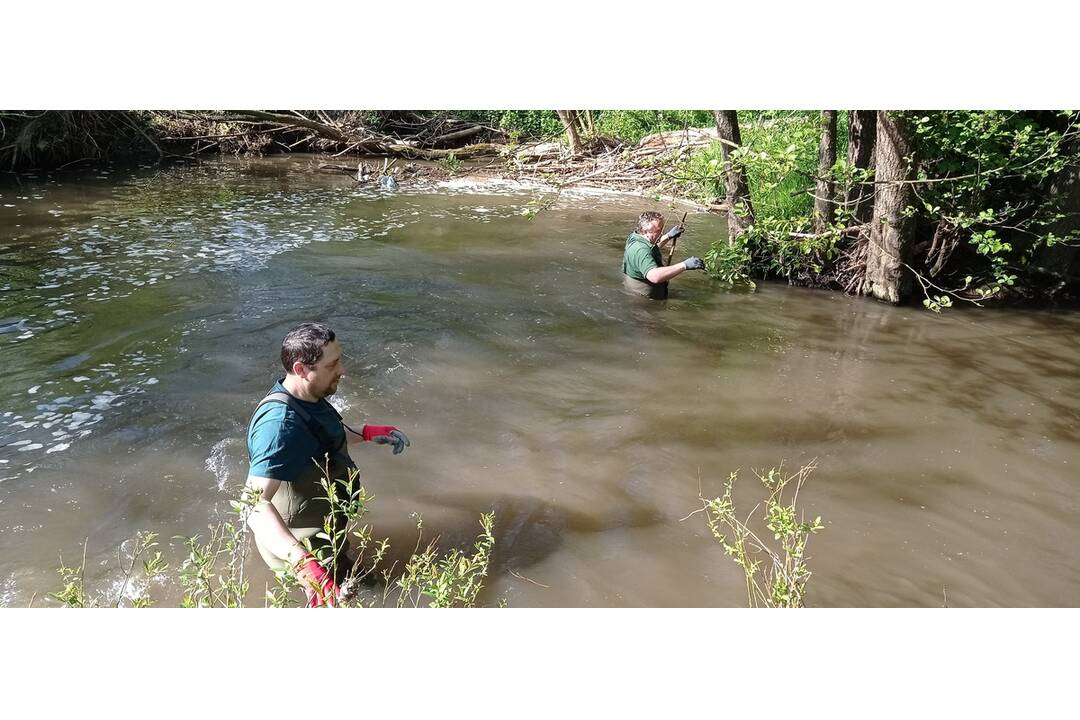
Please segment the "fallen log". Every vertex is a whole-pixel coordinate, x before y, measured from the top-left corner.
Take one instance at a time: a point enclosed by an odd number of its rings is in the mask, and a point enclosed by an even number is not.
[[[472,127],[444,134],[427,141],[432,145],[436,145],[454,140],[458,140],[476,135],[487,130],[484,127],[477,125]]]

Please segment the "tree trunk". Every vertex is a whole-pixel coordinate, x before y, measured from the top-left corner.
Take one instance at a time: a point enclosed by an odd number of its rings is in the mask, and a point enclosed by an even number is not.
[[[912,218],[904,216],[904,209],[910,205],[914,195],[910,181],[914,179],[916,167],[911,157],[914,150],[913,133],[907,121],[899,114],[877,111],[877,137],[875,157],[876,174],[874,203],[862,293],[895,304],[904,299],[910,292],[911,278],[904,265],[910,261],[913,244],[914,224]]]
[[[865,170],[874,168],[874,159],[877,124],[877,111],[857,110],[848,112],[848,143],[847,162],[849,166]],[[853,222],[857,224],[864,224],[871,219],[873,208],[873,184],[856,183],[850,188],[845,199],[846,209],[851,213]]]
[[[741,146],[741,139],[736,112],[732,110],[713,110],[720,142],[725,174],[726,204],[728,208],[728,220],[729,242],[733,242],[741,234],[753,223],[753,213],[748,184],[745,174],[741,169],[735,168],[729,158],[731,151]]]
[[[572,155],[580,155],[582,151],[582,145],[578,131],[576,122],[575,111],[571,110],[556,110],[558,115],[567,133],[569,139]]]
[[[591,129],[590,125],[591,121],[589,117],[589,111],[575,110],[577,111],[572,111],[576,120],[580,133],[587,135],[591,133]]]
[[[821,233],[833,220],[833,213],[835,206],[835,183],[832,178],[832,168],[836,161],[837,110],[826,110],[821,112],[821,133],[819,147],[819,162],[815,193],[814,224],[814,232]]]

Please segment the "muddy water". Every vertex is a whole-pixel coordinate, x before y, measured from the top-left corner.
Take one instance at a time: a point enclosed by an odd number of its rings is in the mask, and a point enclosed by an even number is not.
[[[375,499],[368,520],[399,549],[413,547],[415,512],[445,544],[467,545],[482,511],[495,509],[497,543],[487,604],[505,597],[511,606],[727,606],[745,603],[740,573],[706,532],[697,496],[718,494],[729,471],[743,468],[736,500],[748,510],[758,497],[749,468],[818,461],[801,501],[827,528],[812,540],[810,604],[823,606],[979,606],[1076,605],[1080,599],[1080,519],[1077,357],[1080,315],[1013,311],[930,313],[769,284],[752,293],[727,291],[698,274],[675,280],[667,303],[624,296],[619,273],[623,238],[641,209],[683,212],[629,197],[573,194],[530,221],[521,215],[537,192],[497,185],[407,185],[392,195],[312,172],[312,159],[297,157],[179,167],[99,170],[21,178],[0,188],[0,355],[6,392],[0,412],[0,603],[17,607],[58,588],[57,560],[78,561],[87,537],[87,582],[94,593],[116,592],[115,549],[141,528],[167,537],[196,534],[223,517],[245,474],[244,428],[251,409],[279,373],[275,357],[282,334],[301,320],[320,319],[336,328],[346,349],[348,374],[335,401],[348,420],[393,423],[408,431],[413,447],[396,458],[381,446],[353,450]],[[679,250],[700,254],[724,228],[715,217],[693,214]],[[255,603],[268,577],[256,558],[249,563]],[[157,586],[148,591],[166,605],[179,602],[175,591]]]

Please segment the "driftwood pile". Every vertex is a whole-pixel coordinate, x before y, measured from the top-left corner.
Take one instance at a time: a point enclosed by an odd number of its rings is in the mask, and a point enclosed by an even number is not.
[[[716,129],[710,128],[666,132],[645,137],[635,146],[628,146],[608,138],[598,137],[586,142],[584,152],[573,156],[565,145],[552,143],[518,149],[500,171],[504,175],[522,179],[544,180],[563,188],[581,185],[641,193],[675,188],[675,167],[678,161],[687,159],[694,149],[700,149],[716,141]],[[724,207],[718,199],[706,207],[712,210],[720,210]]]
[[[349,174],[359,182],[377,181],[383,174],[401,177],[457,174],[505,177],[546,182],[561,188],[583,185],[639,193],[674,190],[676,178],[671,171],[679,160],[717,140],[716,128],[688,129],[655,134],[632,146],[598,135],[582,141],[582,151],[574,155],[562,142],[513,143],[499,129],[460,120],[451,113],[286,111],[235,110],[206,112],[181,111],[156,113],[168,142],[196,142],[195,151],[269,152],[307,150],[339,157],[348,155],[392,159],[379,166],[356,160],[329,160],[318,165],[321,171]],[[718,200],[707,208],[722,210]]]
[[[205,142],[195,146],[195,154],[212,149],[259,152],[309,150],[339,155],[354,154],[436,160],[452,155],[465,158],[497,152],[501,145],[492,142],[474,143],[461,146],[462,142],[485,137],[501,141],[503,135],[498,129],[461,121],[449,114],[435,113],[427,116],[412,112],[379,113],[362,112],[229,110],[225,111],[174,111],[153,113],[157,125],[163,129],[163,140],[172,143]]]

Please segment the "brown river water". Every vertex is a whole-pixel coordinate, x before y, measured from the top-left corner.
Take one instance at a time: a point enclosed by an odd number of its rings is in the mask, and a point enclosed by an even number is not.
[[[1079,313],[958,308],[944,315],[765,282],[754,291],[728,289],[695,272],[672,281],[670,300],[658,302],[625,296],[619,275],[623,242],[640,210],[658,209],[675,218],[685,209],[627,196],[573,191],[531,220],[521,214],[541,191],[499,183],[405,183],[397,193],[356,186],[348,177],[317,174],[312,157],[295,156],[133,169],[80,170],[7,179],[0,188],[0,356],[6,392],[0,407],[0,605],[55,605],[59,561],[77,563],[86,537],[87,585],[104,597],[117,592],[116,549],[138,530],[156,530],[173,564],[182,556],[179,540],[225,518],[246,472],[245,428],[251,410],[279,374],[279,340],[295,323],[315,318],[334,326],[345,348],[348,372],[334,401],[348,421],[396,424],[409,434],[413,446],[397,457],[380,445],[353,448],[373,499],[368,521],[400,551],[413,548],[415,512],[445,546],[468,547],[482,511],[496,512],[496,547],[483,604],[521,606],[744,606],[742,574],[711,536],[700,513],[699,493],[716,496],[730,470],[741,469],[735,500],[746,513],[762,495],[749,469],[818,461],[799,503],[826,526],[810,543],[809,605],[824,606],[1076,606],[1080,600]],[[691,212],[678,253],[700,254],[725,230],[719,217]],[[269,574],[253,556],[251,604],[258,605]],[[175,587],[135,585],[162,605],[179,603]]]

